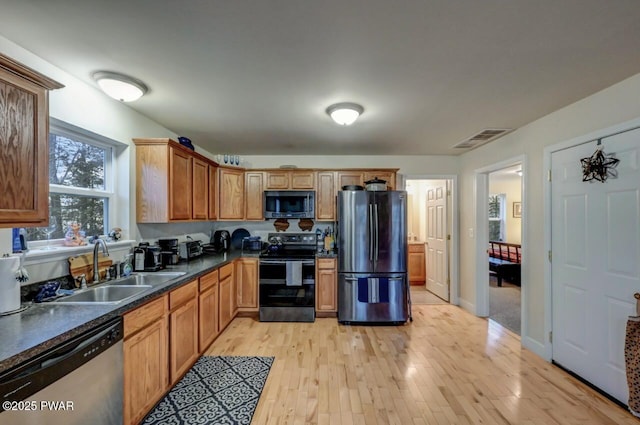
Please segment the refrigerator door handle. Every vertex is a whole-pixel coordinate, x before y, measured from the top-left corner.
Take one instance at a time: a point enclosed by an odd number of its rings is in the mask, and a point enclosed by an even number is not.
[[[345,281],[356,281],[359,279],[355,278],[344,278]]]
[[[403,280],[403,277],[389,277],[388,280]]]
[[[369,214],[368,218],[369,226],[369,260],[372,261],[374,260],[374,226],[373,205],[369,203]]]
[[[376,204],[374,205],[375,227],[375,256],[374,260],[377,264],[379,252],[379,230],[378,209],[378,205]]]

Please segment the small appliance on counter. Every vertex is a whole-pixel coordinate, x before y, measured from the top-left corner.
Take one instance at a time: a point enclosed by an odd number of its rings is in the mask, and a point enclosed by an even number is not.
[[[163,266],[174,265],[178,264],[180,259],[179,250],[179,243],[177,238],[172,238],[168,239],[159,239],[158,241],[161,251],[161,261]]]
[[[196,258],[202,256],[203,252],[202,242],[198,240],[189,240],[184,242],[180,242],[178,245],[178,251],[180,259],[188,261]]]
[[[231,242],[231,237],[230,233],[226,230],[218,230],[213,233],[210,243],[215,254],[216,253],[225,253],[229,251]]]
[[[263,244],[260,236],[252,236],[246,237],[242,240],[242,252],[260,252],[263,248]]]
[[[150,246],[149,243],[140,243],[134,250],[134,271],[142,271],[149,272],[158,271],[163,268],[161,254],[161,248],[158,246]]]

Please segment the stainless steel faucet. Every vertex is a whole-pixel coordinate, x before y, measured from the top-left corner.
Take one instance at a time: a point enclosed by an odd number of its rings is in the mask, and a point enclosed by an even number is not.
[[[107,256],[109,256],[108,248],[105,241],[102,239],[98,238],[95,242],[93,256],[93,283],[99,283],[100,274],[98,268],[99,261],[98,256],[98,249],[99,245],[102,245],[102,252]]]

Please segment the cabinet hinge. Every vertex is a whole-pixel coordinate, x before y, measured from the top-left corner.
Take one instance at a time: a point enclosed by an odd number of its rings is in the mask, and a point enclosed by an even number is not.
[[[451,236],[449,233],[447,236],[447,240],[451,240]]]
[[[447,196],[451,196],[451,190],[447,189],[446,194]]]
[[[549,341],[550,343],[554,342],[552,340],[553,333],[551,330],[549,333]]]
[[[552,181],[552,173],[551,169],[549,169],[547,175],[547,177],[548,181]]]
[[[550,249],[548,252],[548,258],[549,262],[552,262],[552,252]]]

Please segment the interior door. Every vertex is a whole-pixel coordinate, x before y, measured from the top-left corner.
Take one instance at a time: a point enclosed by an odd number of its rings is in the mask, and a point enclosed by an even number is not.
[[[551,158],[552,170],[552,271],[553,359],[562,366],[574,372],[625,404],[628,400],[624,358],[625,329],[628,316],[635,315],[635,302],[633,294],[640,289],[640,175],[638,162],[640,158],[640,129],[603,139],[604,153],[613,154],[621,161],[616,168],[617,178],[611,177],[603,183],[598,181],[582,182],[582,170],[580,159],[591,156],[596,148],[596,141],[553,153]]]
[[[426,272],[426,289],[446,301],[449,301],[449,291],[448,249],[447,196],[447,180],[439,180],[437,181],[430,181],[427,190],[427,198],[426,202],[427,220]]]

